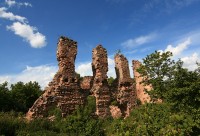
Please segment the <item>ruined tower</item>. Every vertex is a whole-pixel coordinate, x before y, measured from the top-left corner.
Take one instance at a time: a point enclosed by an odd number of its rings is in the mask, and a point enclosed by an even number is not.
[[[132,61],[133,68],[133,72],[136,86],[136,93],[137,97],[141,102],[143,104],[146,102],[150,102],[150,97],[145,91],[146,88],[148,92],[150,90],[151,90],[152,87],[150,86],[145,86],[145,85],[141,83],[143,79],[137,71],[138,67],[139,68],[141,64],[139,61],[135,60]]]
[[[65,116],[71,113],[75,110],[77,105],[83,105],[85,101],[85,99],[84,95],[81,91],[80,87],[78,83],[75,71],[75,62],[77,51],[77,42],[74,41],[65,37],[60,37],[57,48],[57,57],[59,69],[58,71],[55,75],[53,79],[49,84],[47,88],[45,89],[43,94],[37,99],[33,105],[29,110],[26,116],[29,119],[40,117],[44,117],[48,116],[48,113],[49,109],[54,108],[58,108],[62,111],[62,116]]]
[[[110,91],[108,86],[107,77],[108,66],[107,53],[106,49],[101,46],[102,45],[98,45],[97,47],[93,49],[92,54],[92,62],[93,78],[93,86],[91,90],[91,91],[94,95],[96,98],[96,114],[100,117],[102,118],[110,116],[110,112],[109,108],[110,102]]]
[[[132,108],[134,107],[136,103],[136,99],[135,88],[133,84],[133,79],[131,79],[130,74],[129,66],[128,61],[124,55],[117,53],[114,58],[115,62],[115,67],[117,78],[117,88],[118,92],[117,96],[117,100],[119,103],[120,108],[122,112],[123,116],[127,116]]]

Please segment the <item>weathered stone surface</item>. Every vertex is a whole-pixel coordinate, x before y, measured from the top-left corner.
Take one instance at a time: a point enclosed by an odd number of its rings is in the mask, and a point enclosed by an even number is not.
[[[110,102],[110,94],[111,94],[108,86],[107,77],[108,66],[107,53],[106,49],[104,48],[100,45],[97,46],[97,47],[93,49],[92,54],[93,55],[92,60],[92,64],[93,76],[94,80],[93,82],[93,86],[91,90],[91,91],[94,95],[96,98],[96,113],[99,117],[104,118],[110,116],[110,108],[109,110]]]
[[[111,116],[114,118],[120,118],[122,115],[120,108],[117,106],[115,106],[111,105],[110,108]]]
[[[136,99],[135,88],[133,84],[133,81],[130,76],[130,73],[128,61],[124,55],[117,53],[114,58],[115,60],[115,67],[117,78],[118,85],[117,88],[118,91],[117,100],[118,101],[120,105],[119,106],[122,112],[123,117],[124,116],[128,116],[131,109],[135,106],[136,102]]]
[[[145,91],[146,88],[148,92],[150,90],[153,88],[150,86],[146,86],[143,84],[141,84],[141,83],[143,79],[144,78],[140,76],[140,75],[136,70],[140,67],[141,63],[139,61],[135,60],[132,61],[133,68],[133,72],[135,80],[136,88],[136,93],[137,97],[141,102],[143,104],[146,102],[150,102],[150,97]]]
[[[90,91],[92,87],[93,83],[93,76],[87,76],[83,77],[83,78],[80,83],[81,89],[88,91]]]
[[[80,87],[77,82],[77,78],[75,72],[75,60],[77,52],[77,44],[76,42],[65,37],[60,37],[58,44],[57,51],[57,57],[59,69],[57,73],[55,75],[53,79],[54,80],[49,83],[49,86],[45,89],[43,94],[37,99],[33,105],[29,110],[26,116],[28,120],[29,119],[47,116],[48,110],[54,107],[61,109],[62,115],[62,116],[66,116],[74,111],[77,105],[81,105],[84,104],[85,100],[84,93],[82,93]]]

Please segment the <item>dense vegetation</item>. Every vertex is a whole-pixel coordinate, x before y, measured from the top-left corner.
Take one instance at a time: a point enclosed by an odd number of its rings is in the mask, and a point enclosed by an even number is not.
[[[2,111],[0,114],[0,135],[13,136],[11,135],[27,136],[25,135],[33,136],[37,135],[38,136],[42,135],[51,136],[72,136],[76,135],[87,136],[102,136],[106,135],[111,136],[123,136],[148,135],[146,136],[161,135],[190,135],[195,136],[200,134],[200,69],[200,65],[197,64],[198,68],[194,71],[189,71],[183,67],[183,62],[171,60],[172,53],[168,52],[163,53],[155,52],[143,59],[143,64],[138,70],[145,78],[143,82],[145,84],[150,84],[154,87],[152,90],[147,92],[151,97],[152,103],[148,103],[138,106],[132,111],[130,116],[125,119],[116,119],[108,118],[103,120],[99,119],[94,115],[95,109],[95,98],[91,96],[87,97],[88,101],[85,107],[78,107],[76,111],[71,115],[65,118],[61,118],[61,114],[59,109],[55,109],[51,111],[57,118],[53,121],[46,119],[38,119],[28,122],[24,118],[24,114],[33,103],[41,94],[42,92],[37,82],[30,82],[25,84],[21,82],[13,84],[9,89],[7,83],[0,84],[0,110]],[[109,81],[110,86],[114,80],[112,77]],[[158,99],[162,100],[162,103],[155,103]]]
[[[15,84],[12,84],[9,89],[8,87],[8,83],[6,82],[1,84],[0,85],[0,111],[8,112],[9,111],[13,111],[26,113],[31,106],[32,106],[35,101],[42,93],[42,92],[38,83],[36,82],[31,82],[24,84],[23,82],[19,82]]]

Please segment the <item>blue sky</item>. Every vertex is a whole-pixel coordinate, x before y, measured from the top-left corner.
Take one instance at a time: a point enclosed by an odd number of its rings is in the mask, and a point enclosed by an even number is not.
[[[83,76],[92,74],[91,67],[92,49],[101,44],[107,49],[108,53],[109,69],[108,76],[115,76],[113,56],[119,48],[128,59],[131,67],[131,60],[135,59],[140,60],[156,50],[165,51],[172,51],[175,59],[181,58],[184,62],[184,66],[192,70],[195,68],[195,62],[200,60],[200,0],[112,0],[38,0],[0,0],[0,62],[1,66],[0,75],[0,82],[6,81],[13,83],[20,81],[27,82],[31,80],[38,81],[43,88],[50,81],[57,70],[56,51],[58,38],[62,35],[66,36],[78,42],[78,52],[76,62],[76,71]]]

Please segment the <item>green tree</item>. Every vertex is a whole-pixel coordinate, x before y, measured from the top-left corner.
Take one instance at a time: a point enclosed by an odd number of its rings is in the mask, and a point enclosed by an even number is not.
[[[11,108],[12,110],[12,105],[13,105],[10,93],[8,86],[8,84],[9,83],[5,82],[1,84],[0,85],[0,111],[4,111],[5,112],[10,110]]]
[[[169,104],[165,103],[159,103],[161,104],[153,103],[148,103],[143,105],[142,105],[131,112],[130,116],[125,119],[118,119],[114,120],[108,125],[109,129],[106,129],[106,135],[127,136],[136,136],[140,135],[151,136],[158,136],[169,135],[167,136],[176,135],[188,135],[192,132],[193,122],[192,118],[191,117],[181,113],[173,113]]]
[[[156,52],[149,55],[144,59],[144,63],[138,70],[138,72],[144,77],[143,83],[144,83],[148,85],[152,84],[153,88],[152,90],[147,92],[151,95],[152,100],[159,99],[157,98],[162,99],[164,103],[168,103],[171,105],[172,111],[170,112],[176,113],[183,114],[186,116],[188,116],[193,119],[193,129],[192,129],[194,134],[198,133],[200,130],[200,106],[199,108],[200,102],[200,83],[199,64],[196,65],[198,65],[198,69],[194,71],[189,71],[188,69],[184,68],[183,67],[183,63],[180,59],[176,62],[170,58],[173,55],[170,52],[160,53],[156,51]]]
[[[28,111],[28,109],[32,106],[36,99],[40,96],[42,92],[40,87],[38,83],[36,82],[29,82],[25,84],[23,82],[19,82],[15,84],[12,84],[11,87],[11,94],[12,98],[15,103],[14,104],[14,110],[17,111],[24,112],[24,113]]]
[[[197,69],[195,70],[200,76],[200,63],[197,62],[196,65],[197,63]]]
[[[113,77],[109,77],[108,80],[109,87],[110,86],[112,86],[115,80]]]
[[[143,76],[143,80],[142,82],[146,85],[152,85],[153,89],[152,90],[147,92],[151,97],[153,101],[159,99],[165,100],[166,96],[166,93],[168,89],[169,83],[170,80],[172,79],[174,70],[175,68],[175,64],[174,60],[171,60],[172,53],[170,52],[166,52],[162,53],[155,51],[155,52],[149,55],[147,55],[147,57],[143,59],[143,65],[137,70],[141,75],[142,78]]]
[[[172,107],[175,112],[184,112],[184,114],[190,115],[193,119],[194,125],[193,132],[198,134],[199,131],[200,133],[200,105],[200,75],[198,69],[194,71],[189,71],[189,70],[182,67],[183,66],[183,62],[179,60],[176,64],[176,70],[175,70],[173,75],[174,77],[172,81],[171,80],[170,88],[168,92],[168,98],[167,100],[170,104],[171,102]]]

